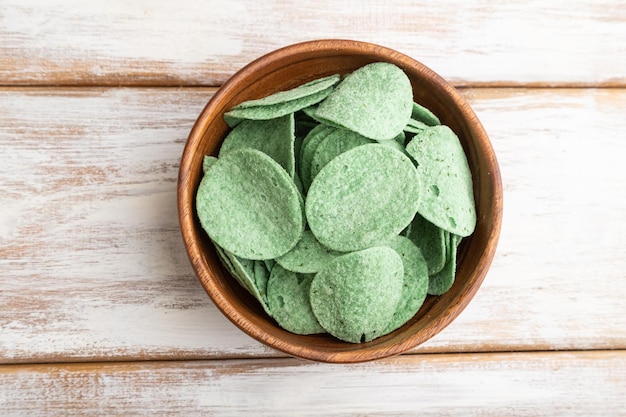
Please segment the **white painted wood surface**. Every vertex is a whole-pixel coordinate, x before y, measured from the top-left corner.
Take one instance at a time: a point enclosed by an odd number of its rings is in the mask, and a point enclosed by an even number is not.
[[[411,55],[456,84],[624,85],[626,61],[626,4],[621,0],[604,1],[574,0],[496,2],[489,0],[450,0],[431,2],[403,0],[286,1],[276,0],[181,0],[174,2],[166,0],[143,1],[139,0],[0,0],[0,84],[119,84],[220,85],[236,70],[251,60],[276,48],[300,41],[323,38],[349,38],[378,43]]]
[[[100,415],[148,416],[162,415],[211,416],[253,415],[258,416],[439,416],[446,415],[479,416],[603,416],[624,416],[626,411],[626,390],[622,382],[626,379],[626,355],[622,352],[603,352],[439,355],[407,355],[379,362],[354,365],[337,365],[319,364],[289,359],[243,361],[239,360],[98,364],[71,364],[0,367],[0,407],[9,415],[49,416]]]
[[[626,416],[626,213],[626,147],[626,2],[565,1],[501,3],[489,1],[292,2],[239,0],[155,1],[0,0],[0,415],[335,415]],[[193,275],[182,245],[176,214],[176,179],[180,155],[194,120],[216,89],[238,68],[265,52],[297,41],[331,37],[352,38],[382,44],[414,56],[460,87],[489,133],[500,163],[504,187],[504,214],[502,235],[493,266],[473,302],[448,328],[410,354],[374,363],[342,366],[315,364],[287,358],[244,335],[216,310]]]
[[[62,89],[15,88],[0,90],[0,114],[6,115],[0,130],[0,147],[5,153],[0,167],[2,210],[0,217],[0,263],[2,267],[0,309],[0,359],[3,363],[90,360],[131,360],[139,358],[210,358],[277,355],[246,336],[224,319],[203,292],[188,263],[178,228],[175,196],[178,161],[192,123],[214,89]],[[626,201],[622,189],[626,182],[622,134],[626,131],[626,89],[466,89],[462,90],[489,132],[501,165],[505,206],[502,234],[496,258],[481,290],[467,309],[449,328],[417,350],[432,352],[626,348],[626,282],[623,275],[626,268],[626,221]]]

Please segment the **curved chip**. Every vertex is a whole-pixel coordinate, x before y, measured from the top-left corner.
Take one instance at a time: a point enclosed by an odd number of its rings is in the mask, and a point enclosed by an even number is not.
[[[267,300],[271,315],[282,328],[296,334],[313,334],[324,333],[325,331],[318,322],[312,311],[310,303],[310,288],[313,275],[309,274],[300,274],[286,270],[279,265],[275,265],[272,270],[267,287]]]
[[[282,256],[276,259],[276,262],[284,268],[290,271],[302,273],[316,273],[328,262],[342,253],[333,251],[320,244],[310,230],[305,230],[300,240],[293,249]]]
[[[286,253],[294,247],[300,238],[304,229],[303,200],[292,179],[282,167],[266,154],[254,149],[241,149],[230,152],[218,159],[201,181],[196,198],[197,213],[202,226],[212,240],[226,250],[242,258],[259,260],[276,258]]]
[[[411,160],[401,152],[381,144],[367,144],[352,149],[336,157],[321,170],[312,183],[308,193],[305,205],[306,217],[311,230],[321,244],[333,250],[345,252],[358,250],[384,243],[392,237],[400,233],[411,221],[416,213],[419,201],[419,177]]]
[[[314,80],[293,89],[279,92],[266,97],[241,103],[224,114],[224,119],[230,127],[234,127],[242,121],[246,119],[253,120],[266,120],[279,117],[293,113],[318,103],[326,98],[334,90],[334,85],[338,83],[340,79],[340,75],[332,75],[318,80]]]
[[[266,292],[267,286],[267,282],[269,278],[269,272],[263,261],[255,261],[241,258],[225,250],[218,245],[214,243],[218,257],[236,281],[253,296],[257,299],[267,313],[271,315],[267,302]]]
[[[310,131],[308,135],[304,139],[301,148],[299,162],[300,160],[300,177],[304,190],[308,190],[312,180],[311,174],[312,160],[316,150],[325,138],[335,130],[335,128],[325,125],[318,125]]]
[[[429,276],[442,270],[446,261],[446,242],[449,238],[449,233],[431,223],[418,214],[417,214],[407,229],[405,236],[411,240],[420,250],[427,263]]]
[[[411,117],[414,121],[421,122],[428,126],[433,126],[440,125],[441,123],[438,117],[427,108],[415,102],[413,104]]]
[[[213,156],[207,155],[206,154],[203,158],[203,163],[202,165],[203,173],[206,173],[213,165],[217,160],[217,158]]]
[[[312,310],[321,326],[329,333],[341,340],[354,343],[367,342],[380,335],[390,323],[401,296],[403,281],[403,265],[400,257],[391,247],[379,246],[339,256],[330,262],[316,275],[311,284],[310,299]]]
[[[428,294],[435,295],[441,295],[447,292],[452,286],[454,284],[456,271],[457,251],[458,245],[462,238],[459,236],[451,233],[449,236],[449,240],[447,244],[448,250],[448,255],[446,263],[441,271],[429,277]]]
[[[337,156],[355,147],[371,143],[374,141],[354,132],[344,129],[335,129],[321,141],[315,149],[311,162],[310,173],[311,180],[315,177],[324,166]],[[397,143],[394,141],[383,141],[388,142]]]
[[[386,334],[395,330],[403,325],[414,316],[422,305],[427,295],[427,291],[429,286],[429,277],[426,262],[419,249],[416,245],[407,238],[402,236],[396,236],[386,244],[393,249],[399,254],[403,264],[404,272],[403,285],[401,297],[396,310],[389,324],[383,333]]]
[[[473,190],[472,176],[467,159],[461,144],[455,133],[448,127],[443,125],[428,128],[415,135],[406,148],[407,153],[417,162],[417,169],[422,180],[420,185],[421,191],[421,197],[418,210],[419,214],[432,223],[445,230],[464,237],[469,235],[474,231],[476,224],[476,214]]]
[[[278,118],[267,120],[245,120],[233,128],[225,138],[220,148],[218,158],[237,149],[248,148],[260,150],[278,162],[293,178],[295,171],[294,140],[294,118],[292,113]]]
[[[405,127],[411,116],[413,105],[413,94],[410,81],[406,74],[394,64],[383,62],[376,62],[362,67],[347,75],[327,98],[319,104],[315,112],[315,118],[339,125],[375,140],[389,140],[395,138]]]

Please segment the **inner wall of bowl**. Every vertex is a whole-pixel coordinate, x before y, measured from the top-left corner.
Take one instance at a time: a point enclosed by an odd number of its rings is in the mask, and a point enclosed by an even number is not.
[[[441,297],[429,297],[418,314],[402,328],[388,335],[365,344],[357,345],[342,342],[326,335],[301,336],[292,334],[281,329],[267,316],[255,300],[221,267],[211,269],[211,276],[200,276],[207,286],[216,285],[225,293],[220,296],[223,300],[228,299],[227,305],[217,306],[222,309],[235,310],[227,312],[227,316],[246,332],[278,349],[294,354],[293,346],[303,346],[330,352],[337,352],[395,346],[400,349],[398,343],[420,343],[439,331],[433,327],[431,316],[448,323],[457,313],[442,315],[443,311],[476,284],[473,272],[479,257],[467,256],[472,253],[480,254],[481,248],[472,248],[472,236],[462,244],[456,283],[450,291]],[[337,73],[346,74],[368,63],[388,59],[375,54],[350,56],[339,52],[335,55],[321,57],[313,55],[293,58],[292,62],[284,62],[261,71],[253,66],[250,70],[239,73],[216,94],[214,101],[207,108],[216,119],[209,123],[198,145],[199,154],[216,154],[228,128],[222,120],[223,113],[242,101],[264,97],[277,91],[289,89],[311,80]],[[406,71],[413,85],[415,100],[433,111],[458,134],[468,155],[470,167],[476,177],[478,171],[480,150],[474,149],[468,136],[472,131],[458,105],[449,96],[448,86],[440,79],[425,78],[434,75],[426,69],[408,66],[404,60],[392,61]],[[212,244],[195,218],[195,224],[207,264],[219,264]],[[200,172],[202,161],[200,157],[193,160],[191,169]],[[407,342],[415,333],[425,330],[420,339]],[[475,181],[475,190],[477,201],[481,191],[479,182]],[[193,187],[194,195],[201,178],[198,174]],[[208,291],[212,298],[218,295]],[[235,80],[240,84],[234,89]],[[484,209],[478,206],[479,213]]]

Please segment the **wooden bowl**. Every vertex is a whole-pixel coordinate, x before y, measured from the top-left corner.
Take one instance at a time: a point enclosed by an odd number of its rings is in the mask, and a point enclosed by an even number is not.
[[[415,60],[398,52],[378,45],[348,40],[320,40],[295,44],[272,52],[252,62],[240,70],[219,89],[201,113],[191,131],[182,156],[178,181],[178,209],[184,243],[195,272],[209,296],[226,317],[251,337],[273,348],[293,356],[316,361],[340,363],[363,362],[399,354],[417,346],[434,336],[455,319],[475,295],[485,276],[494,256],[501,226],[502,204],[501,180],[497,160],[485,130],[470,107],[451,85],[431,70]],[[472,236],[463,240],[459,248],[456,280],[452,288],[442,296],[428,296],[420,311],[406,324],[394,332],[367,343],[355,344],[340,341],[328,335],[296,335],[281,329],[220,264],[213,245],[199,223],[195,208],[195,195],[202,176],[203,155],[216,155],[228,129],[222,114],[240,102],[263,97],[275,92],[292,88],[314,79],[337,73],[346,74],[366,64],[378,61],[391,62],[404,70],[412,82],[415,100],[430,109],[458,135],[466,152],[473,179],[478,218],[476,229]]]

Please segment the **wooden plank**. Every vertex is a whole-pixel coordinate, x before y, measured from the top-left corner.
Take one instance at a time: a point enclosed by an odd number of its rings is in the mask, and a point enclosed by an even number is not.
[[[376,1],[318,1],[313,5],[307,1],[185,0],[175,3],[165,0],[147,2],[56,0],[43,2],[36,0],[0,0],[0,84],[9,85],[220,85],[235,71],[258,56],[291,43],[322,38],[347,38],[383,44],[414,57],[458,85],[626,85],[626,3],[620,0],[593,2],[586,0],[506,3],[483,0],[470,1],[460,0],[421,3],[404,0]]]
[[[356,365],[327,365],[289,359],[93,364],[0,366],[0,406],[6,416],[105,415],[148,416],[171,415],[198,416],[202,415],[309,416],[432,416],[453,415],[476,416],[623,416],[626,409],[626,354],[623,350],[593,352],[493,354],[407,355],[379,362]]]
[[[57,361],[215,358],[277,355],[239,331],[216,310],[195,278],[184,251],[177,222],[175,194],[178,163],[188,133],[198,113],[213,93],[213,89],[79,88],[0,88],[0,208],[0,363],[21,363]],[[505,192],[503,228],[500,245],[491,270],[475,299],[452,325],[417,350],[421,352],[491,351],[561,349],[626,349],[626,283],[624,279],[626,236],[623,151],[625,89],[468,89],[463,92],[477,112],[493,141],[501,166]]]

